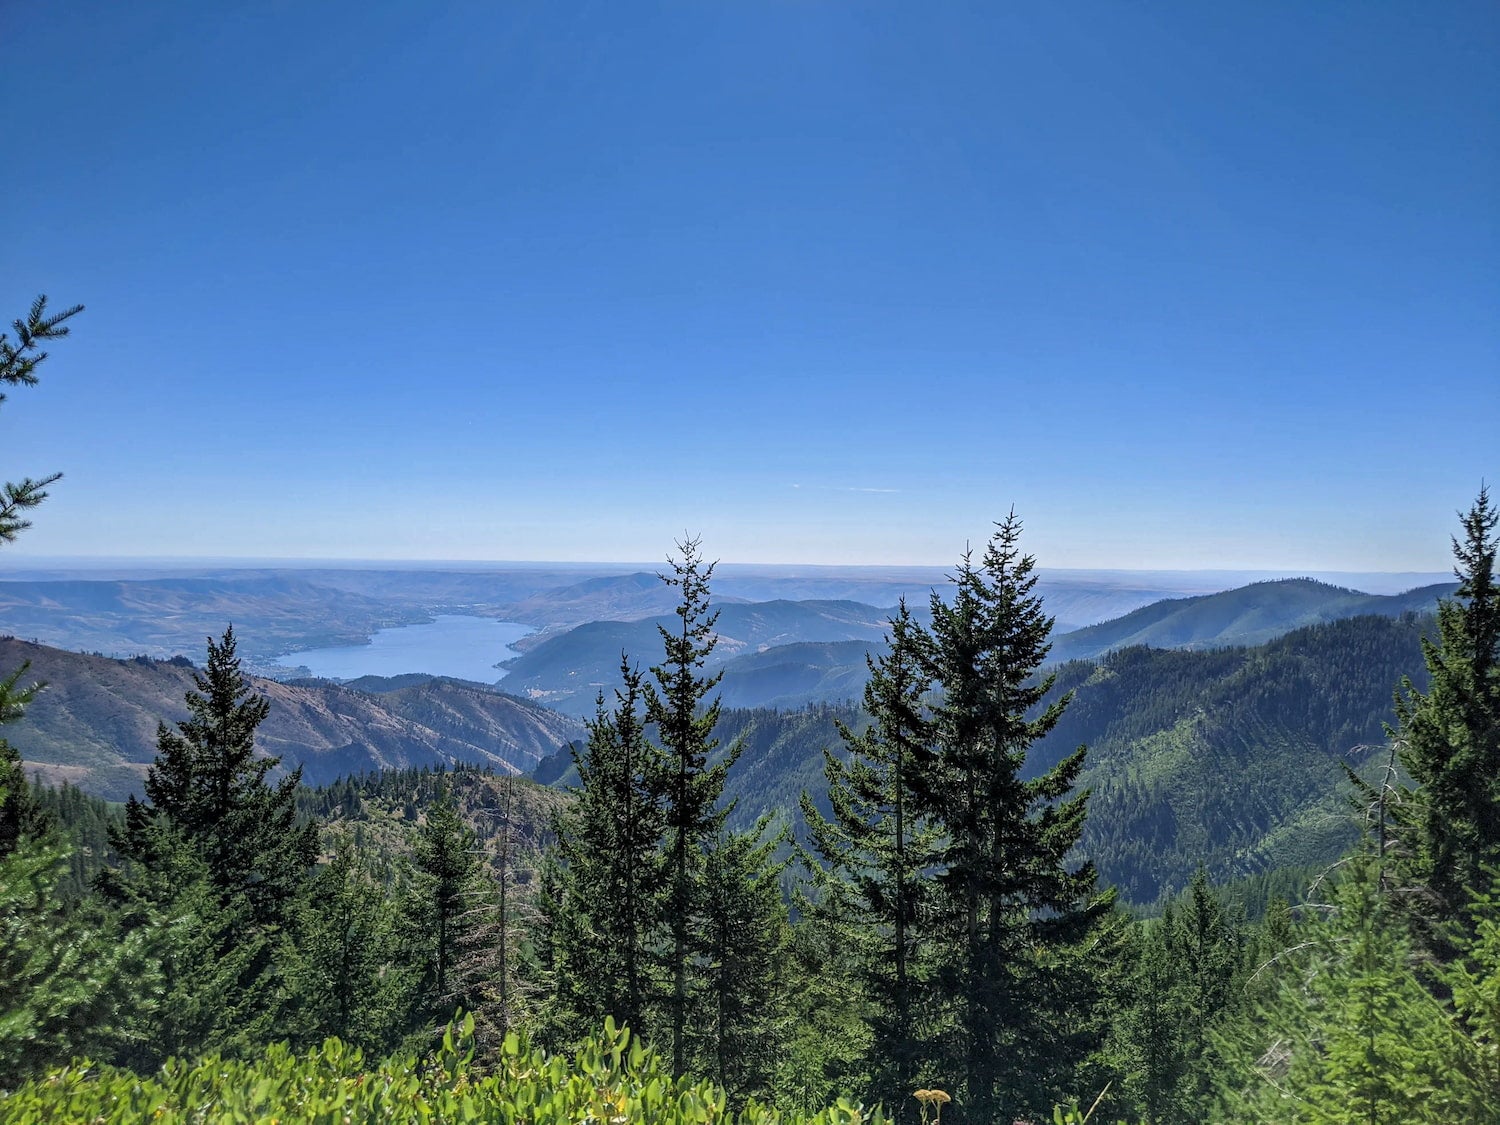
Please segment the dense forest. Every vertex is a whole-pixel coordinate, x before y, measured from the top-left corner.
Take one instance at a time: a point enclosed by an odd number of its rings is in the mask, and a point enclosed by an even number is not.
[[[14,748],[0,741],[0,1121],[903,1121],[907,1122],[1500,1121],[1500,594],[1494,578],[1500,514],[1482,489],[1454,540],[1458,589],[1434,621],[1349,619],[1314,635],[1190,661],[1144,648],[1046,671],[1052,629],[1013,513],[920,615],[901,605],[857,707],[725,716],[717,694],[712,568],[695,539],[682,542],[667,581],[677,602],[652,651],[622,656],[620,691],[597,698],[586,736],[548,767],[553,786],[481,769],[377,771],[310,789],[256,747],[271,704],[247,682],[232,628],[210,643],[179,722],[161,724],[143,795],[121,805],[27,781]],[[1315,700],[1334,701],[1297,724],[1298,740],[1258,763],[1264,800],[1214,785],[1254,730],[1280,729]],[[0,349],[0,383],[25,384],[75,309],[51,317],[40,300]],[[14,540],[51,480],[6,485],[0,541]],[[21,722],[36,690],[23,665],[0,677],[0,721]],[[1308,792],[1351,813],[1330,831],[1281,819]],[[1208,807],[1219,828],[1202,839],[1175,827],[1179,812]],[[1381,662],[1405,645],[1426,668],[1417,679]],[[1375,730],[1369,716],[1394,687],[1395,724]],[[824,743],[816,778],[796,746]],[[1338,756],[1351,743],[1379,744],[1353,762]]]

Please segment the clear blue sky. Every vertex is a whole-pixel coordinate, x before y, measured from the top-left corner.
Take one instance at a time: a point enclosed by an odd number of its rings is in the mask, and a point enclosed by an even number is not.
[[[0,410],[0,477],[66,471],[31,532],[7,553],[534,559],[659,559],[685,530],[701,531],[711,554],[738,561],[946,563],[1014,503],[1043,566],[1443,570],[1454,515],[1500,467],[1500,10],[1494,3],[565,3],[13,3],[0,6],[6,169],[0,202],[1,300],[8,320],[37,292],[89,306],[32,389],[13,391]]]

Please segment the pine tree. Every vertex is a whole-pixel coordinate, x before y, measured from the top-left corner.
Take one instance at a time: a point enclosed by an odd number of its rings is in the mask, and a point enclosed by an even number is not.
[[[298,824],[296,797],[300,768],[273,786],[265,780],[279,760],[256,756],[253,737],[270,704],[255,694],[241,672],[232,629],[227,629],[220,643],[209,641],[207,666],[185,698],[190,716],[173,731],[162,723],[158,730],[158,753],[144,784],[147,801],[128,800],[122,829],[111,835],[123,866],[102,872],[96,884],[122,912],[128,929],[152,934],[163,968],[165,990],[160,1006],[141,1013],[136,1051],[126,1059],[135,1066],[154,1066],[168,1054],[208,1050],[247,1051],[274,1035],[286,941],[295,900],[312,869],[317,849],[317,824]]]
[[[68,850],[24,836],[14,851],[0,860],[0,1091],[80,1054],[108,1055],[119,1045],[128,1014],[151,1005],[158,979],[151,949],[142,934],[122,934],[112,920],[61,899],[56,886],[64,876]]]
[[[854,986],[869,1004],[871,1097],[884,1103],[898,1121],[906,1110],[928,1047],[920,1016],[924,1008],[921,915],[931,889],[928,873],[936,859],[937,834],[930,820],[917,816],[919,802],[912,788],[933,770],[930,730],[922,699],[929,685],[920,662],[921,635],[903,598],[891,623],[888,652],[879,659],[866,657],[871,674],[864,691],[864,706],[873,724],[861,734],[839,724],[849,761],[825,750],[830,816],[824,817],[804,792],[800,806],[819,862],[808,865],[819,893],[808,909],[838,927],[856,964]]]
[[[4,738],[0,738],[0,862],[14,852],[25,839],[42,839],[52,828],[51,818],[46,815],[26,781],[19,754]],[[35,696],[41,685],[35,683],[22,688],[21,681],[29,669],[28,663],[0,679],[0,724],[17,721],[21,718],[25,707]]]
[[[1027,749],[1057,724],[1069,697],[1043,705],[1054,678],[1039,675],[1052,624],[1035,592],[1034,558],[1019,551],[1021,523],[1012,513],[998,527],[977,567],[966,553],[956,573],[951,605],[933,593],[930,641],[922,646],[924,673],[942,693],[932,712],[936,764],[920,786],[920,812],[942,830],[944,840],[934,887],[933,936],[946,953],[933,984],[955,1021],[951,1062],[960,1078],[962,1120],[998,1121],[1003,1110],[1044,1114],[1061,1097],[1073,1066],[1095,1047],[1100,1030],[1084,944],[1112,907],[1112,894],[1097,895],[1094,866],[1070,860],[1083,828],[1088,794],[1072,792],[1085,761],[1082,747],[1037,777],[1025,776]]]
[[[1426,894],[1407,897],[1413,913],[1427,921],[1467,927],[1467,897],[1489,883],[1485,870],[1500,862],[1500,592],[1495,571],[1500,511],[1491,503],[1485,487],[1462,521],[1462,538],[1453,539],[1459,588],[1454,598],[1439,603],[1437,641],[1424,640],[1424,655],[1431,682],[1424,693],[1405,680],[1397,696],[1399,758],[1418,787],[1401,807],[1398,830],[1407,852],[1399,869],[1404,887],[1421,887]],[[1424,943],[1442,952],[1448,943],[1430,927],[1424,929]]]
[[[658,627],[665,647],[662,663],[650,669],[655,682],[645,684],[647,718],[656,727],[661,759],[655,788],[664,811],[664,864],[665,906],[669,937],[664,966],[670,982],[666,1003],[673,1074],[684,1074],[687,1066],[687,1024],[693,1000],[694,933],[702,905],[702,875],[706,849],[722,824],[727,811],[719,807],[726,775],[739,751],[734,746],[713,766],[708,762],[718,744],[713,735],[721,709],[718,697],[708,698],[723,674],[704,675],[703,668],[718,642],[714,630],[718,614],[709,610],[709,584],[715,564],[703,564],[700,540],[691,537],[678,545],[682,558],[669,561],[674,573],[661,578],[681,591],[681,600],[675,611],[679,623],[672,628]]]
[[[1260,1008],[1258,1021],[1237,1030],[1239,1042],[1227,1041],[1218,1077],[1223,1086],[1220,1111],[1212,1120],[1291,1120],[1317,1125],[1404,1125],[1409,1122],[1494,1121],[1492,1113],[1471,1118],[1455,1108],[1471,1101],[1460,1075],[1448,1072],[1455,1027],[1451,1012],[1427,992],[1413,966],[1412,951],[1401,924],[1380,888],[1374,860],[1356,855],[1332,893],[1328,918],[1311,922],[1295,947],[1270,967],[1280,986]]]

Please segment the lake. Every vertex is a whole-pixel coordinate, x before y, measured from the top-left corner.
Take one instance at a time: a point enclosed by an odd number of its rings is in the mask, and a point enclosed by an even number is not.
[[[439,615],[430,623],[378,630],[369,644],[302,651],[278,657],[276,663],[290,670],[305,665],[315,676],[344,680],[355,679],[364,675],[393,676],[409,673],[424,673],[458,678],[492,684],[506,674],[494,664],[518,655],[509,645],[532,632],[531,626],[466,615]]]

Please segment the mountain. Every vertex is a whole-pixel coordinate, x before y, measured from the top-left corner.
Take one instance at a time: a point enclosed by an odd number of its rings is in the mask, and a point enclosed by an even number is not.
[[[575,716],[592,715],[596,694],[616,687],[622,651],[643,669],[661,658],[662,646],[658,626],[671,627],[678,621],[674,615],[664,614],[636,621],[595,621],[546,639],[507,663],[506,689]],[[774,601],[720,604],[716,631],[719,641],[711,663],[716,667],[745,654],[808,641],[879,641],[887,631],[889,610],[848,601]]]
[[[671,613],[680,600],[680,592],[668,585],[655,573],[637,572],[625,575],[592,578],[575,584],[541,591],[506,607],[505,616],[509,620],[532,625],[543,631],[566,629],[593,621],[628,621]],[[727,600],[721,597],[717,601],[722,604]]]
[[[1113,620],[1055,636],[1049,660],[1054,663],[1099,656],[1109,651],[1139,644],[1160,648],[1203,648],[1259,644],[1303,626],[1370,614],[1395,617],[1407,612],[1432,612],[1439,598],[1453,595],[1456,583],[1427,586],[1392,595],[1371,595],[1304,578],[1262,582],[1208,595],[1159,601]]]
[[[318,784],[349,773],[383,768],[464,763],[492,766],[503,771],[528,772],[540,758],[583,733],[580,723],[527,701],[477,686],[437,678],[374,696],[329,683],[288,684],[252,677],[252,686],[271,700],[271,713],[258,732],[256,745],[289,768],[301,764],[307,784]],[[137,791],[155,752],[157,722],[185,719],[184,695],[193,688],[193,668],[187,660],[159,661],[146,657],[122,660],[69,652],[11,639],[0,639],[0,668],[12,669],[30,661],[29,676],[47,684],[20,722],[6,725],[4,736],[21,752],[28,774],[38,773],[54,784],[65,779],[91,793],[116,799]]]
[[[1393,690],[1404,675],[1425,686],[1421,641],[1433,618],[1407,614],[1399,618],[1365,616],[1299,629],[1258,647],[1198,652],[1131,648],[1060,668],[1056,690],[1076,692],[1057,727],[1034,750],[1031,768],[1042,770],[1082,743],[1090,747],[1082,785],[1094,791],[1081,850],[1098,862],[1102,876],[1133,902],[1147,903],[1183,887],[1201,863],[1216,882],[1278,868],[1329,865],[1359,832],[1343,765],[1374,778],[1388,763],[1384,725],[1394,722]]]

